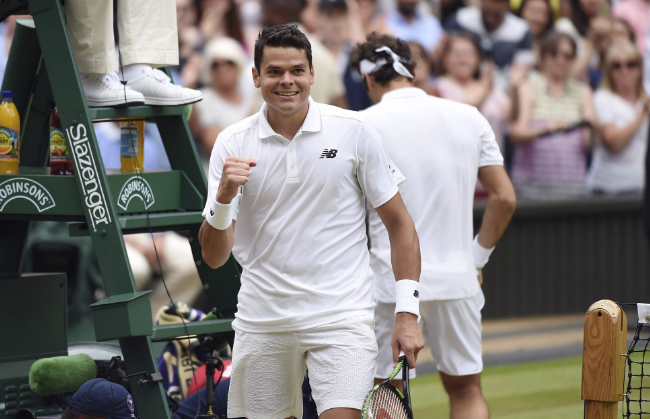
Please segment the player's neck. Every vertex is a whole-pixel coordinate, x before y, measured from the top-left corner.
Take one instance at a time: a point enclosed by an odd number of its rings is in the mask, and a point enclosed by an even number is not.
[[[391,91],[407,88],[414,87],[413,83],[409,79],[402,77],[398,79],[394,79],[389,82],[386,86],[377,85],[378,89],[380,99],[385,94]]]
[[[284,113],[271,107],[268,107],[268,111],[267,118],[270,126],[276,133],[291,141],[293,139],[305,120],[309,109],[309,102],[307,101],[295,111],[291,113]]]

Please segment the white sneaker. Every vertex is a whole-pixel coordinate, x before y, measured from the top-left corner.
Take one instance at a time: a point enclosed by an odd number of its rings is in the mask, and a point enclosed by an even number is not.
[[[120,81],[116,73],[97,74],[93,73],[82,75],[82,84],[86,98],[89,107],[113,107],[129,105],[141,105],[145,103],[145,99],[143,95],[127,86],[125,87]]]
[[[157,69],[153,69],[149,66],[145,66],[142,71],[142,76],[128,81],[127,85],[144,96],[146,105],[156,105],[160,106],[181,105],[197,102],[203,99],[202,95],[200,91],[187,88],[171,83],[171,79],[163,72]]]

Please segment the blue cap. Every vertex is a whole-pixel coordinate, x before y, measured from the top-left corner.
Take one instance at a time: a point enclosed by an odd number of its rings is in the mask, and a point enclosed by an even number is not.
[[[95,378],[83,384],[80,388],[74,395],[69,406],[72,410],[83,413],[108,419],[135,419],[133,398],[124,387],[101,378]]]
[[[3,99],[6,98],[12,98],[13,100],[13,92],[11,91],[3,91],[2,94]]]

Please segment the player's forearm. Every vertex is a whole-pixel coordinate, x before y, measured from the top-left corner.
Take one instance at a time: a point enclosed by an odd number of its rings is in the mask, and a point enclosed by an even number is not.
[[[478,241],[481,246],[487,249],[493,248],[497,243],[503,234],[511,219],[516,207],[516,199],[513,191],[504,191],[500,193],[490,194],[478,236]]]
[[[409,216],[409,218],[393,228],[388,230],[391,247],[391,259],[394,275],[396,280],[407,279],[419,281],[421,266],[421,259],[419,241],[415,228],[412,221]]]
[[[233,225],[224,230],[220,230],[213,227],[206,221],[204,221],[199,232],[199,241],[202,248],[202,256],[207,265],[214,269],[223,266],[229,259],[233,244],[234,236]]]

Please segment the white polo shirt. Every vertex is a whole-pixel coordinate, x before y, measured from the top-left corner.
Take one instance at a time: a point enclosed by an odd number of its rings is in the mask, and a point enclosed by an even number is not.
[[[364,123],[362,114],[316,103],[310,97],[308,115],[292,142],[274,132],[267,120],[267,104],[263,105],[260,112],[229,127],[218,136],[210,159],[208,200],[215,200],[224,162],[229,156],[255,159],[258,165],[250,170],[249,181],[233,202],[233,217],[236,221],[233,254],[243,269],[236,316],[233,326],[245,332],[271,332],[303,330],[358,315],[373,312],[373,276],[370,268],[365,225],[364,194],[373,207],[382,206],[398,192],[398,183],[403,179],[392,163],[378,132],[373,125]]]
[[[379,103],[363,112],[368,122],[372,122],[380,132],[391,157],[407,179],[398,189],[415,224],[419,237],[422,262],[420,281],[420,300],[458,299],[474,296],[479,289],[472,251],[473,231],[473,200],[479,166],[503,165],[503,160],[489,123],[474,107],[428,95],[419,88],[403,88],[385,93]],[[371,209],[369,219],[369,231],[371,247],[371,266],[376,278],[375,300],[382,302],[394,302],[394,277],[392,272],[388,234],[376,212]]]

